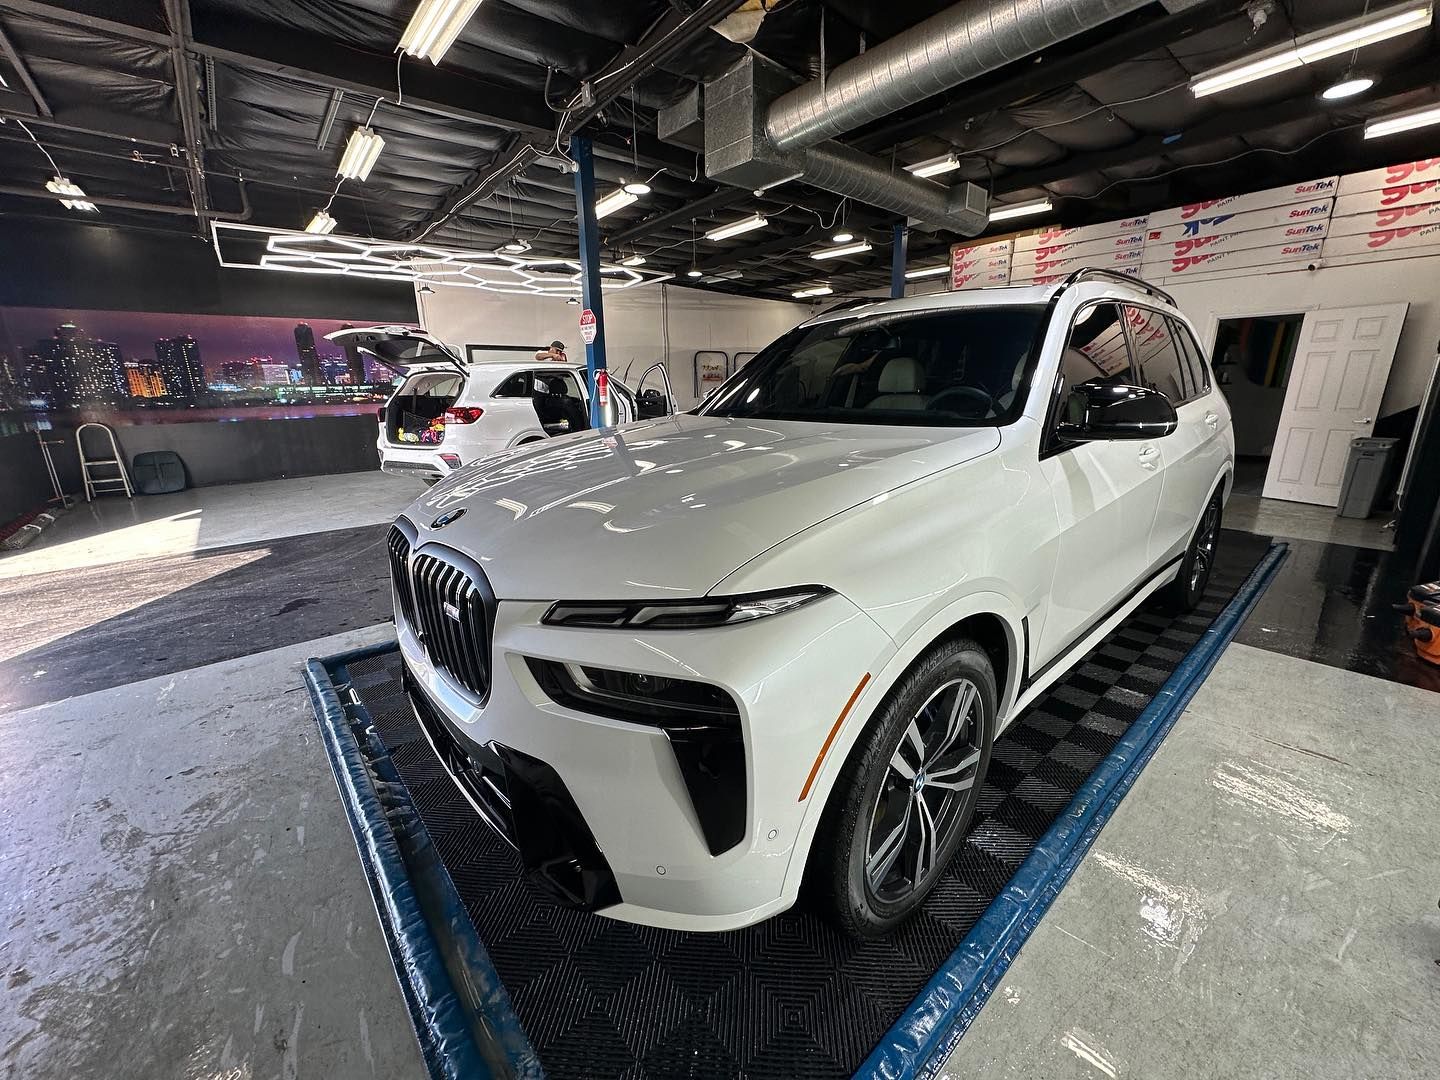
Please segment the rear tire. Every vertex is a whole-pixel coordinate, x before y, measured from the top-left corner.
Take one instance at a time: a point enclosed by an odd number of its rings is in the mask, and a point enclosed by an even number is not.
[[[827,913],[847,932],[862,939],[886,935],[918,909],[936,885],[961,842],[972,820],[991,752],[997,707],[996,679],[988,653],[970,639],[943,642],[919,659],[889,695],[855,746],[830,796],[811,868]]]
[[[1217,552],[1223,512],[1221,493],[1217,491],[1206,507],[1181,563],[1176,579],[1162,589],[1159,595],[1163,607],[1178,614],[1187,614],[1196,609],[1202,600],[1211,578]]]

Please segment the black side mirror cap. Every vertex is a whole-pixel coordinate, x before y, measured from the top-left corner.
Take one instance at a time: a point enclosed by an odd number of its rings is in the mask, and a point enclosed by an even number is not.
[[[1165,437],[1174,432],[1178,425],[1177,413],[1170,401],[1160,392],[1139,386],[1088,382],[1074,387],[1062,410],[1062,418],[1056,429],[1057,437],[1073,442],[1128,439],[1135,440]]]

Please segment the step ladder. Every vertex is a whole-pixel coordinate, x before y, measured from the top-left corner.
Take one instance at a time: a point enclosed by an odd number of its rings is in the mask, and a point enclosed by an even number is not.
[[[88,422],[78,426],[76,430],[76,442],[87,502],[92,502],[95,494],[103,489],[118,487],[123,488],[127,498],[133,498],[133,491],[112,429],[104,424]],[[86,456],[83,434],[87,428],[97,428],[104,432],[110,449],[110,457],[91,459]],[[118,474],[113,476],[96,475],[92,473],[92,467],[114,467]]]

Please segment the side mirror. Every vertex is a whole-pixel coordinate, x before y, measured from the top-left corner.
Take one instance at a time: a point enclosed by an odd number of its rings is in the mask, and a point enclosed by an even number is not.
[[[1178,419],[1175,408],[1163,394],[1145,387],[1087,382],[1074,387],[1064,405],[1056,433],[1060,438],[1071,441],[1088,441],[1155,438],[1167,436],[1176,430]]]

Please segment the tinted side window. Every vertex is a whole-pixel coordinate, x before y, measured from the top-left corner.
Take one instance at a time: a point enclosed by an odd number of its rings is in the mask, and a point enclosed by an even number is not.
[[[1196,396],[1189,368],[1183,361],[1170,331],[1168,319],[1161,313],[1153,310],[1126,305],[1125,311],[1136,359],[1142,372],[1143,385],[1164,394],[1175,406]]]
[[[1134,384],[1133,367],[1127,343],[1119,305],[1112,303],[1101,303],[1083,309],[1073,323],[1061,361],[1060,372],[1064,381],[1062,392],[1067,394],[1073,387],[1085,382],[1097,382],[1109,384]]]
[[[582,400],[579,385],[573,373],[566,371],[549,370],[532,372],[535,383],[534,393],[547,393]]]
[[[497,397],[529,397],[531,393],[531,377],[529,372],[517,372],[505,380],[501,384],[494,392],[492,396]]]
[[[1209,367],[1194,338],[1187,327],[1172,317],[1170,323],[1173,335],[1188,369],[1194,396],[1202,395],[1210,390]]]

